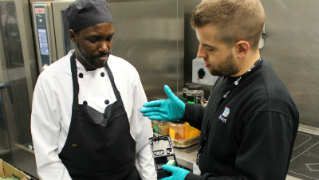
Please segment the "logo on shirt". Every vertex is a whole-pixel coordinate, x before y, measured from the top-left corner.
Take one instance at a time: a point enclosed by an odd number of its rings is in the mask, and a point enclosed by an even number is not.
[[[230,113],[230,109],[227,107],[225,107],[225,109],[222,115],[222,116],[226,118],[229,114]]]
[[[227,119],[226,119],[228,116],[230,112],[230,109],[227,107],[225,107],[225,109],[223,113],[219,116],[219,118],[222,122],[226,123]]]

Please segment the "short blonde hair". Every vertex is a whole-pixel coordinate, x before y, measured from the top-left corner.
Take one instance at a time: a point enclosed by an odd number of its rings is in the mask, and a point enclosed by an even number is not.
[[[203,27],[209,25],[215,26],[217,30],[216,39],[229,45],[230,47],[240,40],[244,40],[249,42],[252,49],[257,49],[258,45],[262,32],[265,20],[265,13],[262,5],[259,0],[203,0],[195,9],[192,16],[191,20],[191,24],[193,28],[198,28]]]

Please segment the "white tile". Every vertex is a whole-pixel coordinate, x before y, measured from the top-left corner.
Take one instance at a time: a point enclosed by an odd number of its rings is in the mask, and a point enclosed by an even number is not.
[[[286,180],[303,180],[298,178],[297,178],[287,175]]]

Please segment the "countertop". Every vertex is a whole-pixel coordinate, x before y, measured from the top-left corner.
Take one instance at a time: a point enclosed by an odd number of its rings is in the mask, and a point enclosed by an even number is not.
[[[192,146],[187,148],[180,148],[174,147],[175,154],[178,165],[190,169],[188,170],[193,170],[194,166],[197,166],[196,163],[197,152],[198,148],[198,144],[196,144]]]

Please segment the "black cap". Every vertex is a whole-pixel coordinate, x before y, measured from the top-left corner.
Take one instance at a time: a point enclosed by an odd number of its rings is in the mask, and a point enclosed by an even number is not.
[[[77,0],[71,4],[65,11],[64,14],[67,19],[69,24],[69,28],[75,31],[78,31],[97,24],[108,22],[113,23],[110,9],[106,0]]]
[[[203,88],[199,85],[190,85],[189,87],[188,85],[188,90],[200,90]]]
[[[191,85],[197,85],[193,83],[186,83],[185,82],[184,87],[189,87]]]

